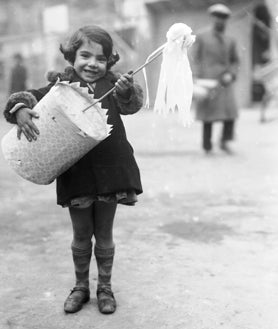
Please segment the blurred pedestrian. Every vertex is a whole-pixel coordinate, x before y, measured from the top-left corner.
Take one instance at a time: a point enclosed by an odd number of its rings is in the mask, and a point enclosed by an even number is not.
[[[64,303],[64,311],[68,313],[76,313],[90,299],[89,278],[89,271],[92,252],[92,238],[95,238],[94,254],[96,259],[98,270],[97,297],[99,311],[106,314],[116,312],[116,301],[111,286],[111,279],[115,247],[113,239],[113,223],[117,204],[134,205],[137,200],[137,195],[142,193],[140,173],[133,154],[133,150],[127,139],[125,130],[120,114],[133,114],[141,108],[143,96],[141,87],[133,82],[133,78],[131,74],[118,75],[109,69],[119,60],[119,55],[113,52],[113,42],[110,35],[104,30],[96,26],[86,26],[77,30],[66,43],[59,47],[64,57],[71,65],[63,73],[53,72],[49,76],[50,84],[46,87],[26,92],[19,92],[10,96],[5,111],[6,120],[18,124],[19,135],[22,131],[27,139],[34,142],[38,137],[39,132],[31,118],[40,115],[32,110],[33,105],[47,94],[58,78],[63,81],[79,83],[81,87],[88,88],[89,92],[94,94],[96,99],[115,86],[115,91],[102,100],[102,107],[108,110],[108,123],[113,126],[111,135],[90,151],[68,170],[57,178],[57,204],[69,208],[73,231],[73,239],[71,247],[75,271],[76,282],[74,287]]]
[[[11,94],[19,91],[23,91],[27,89],[27,84],[26,86],[27,80],[27,70],[24,64],[24,60],[22,55],[19,53],[17,53],[13,55],[14,62],[13,66],[11,70],[10,80],[10,84],[9,93]]]
[[[196,106],[196,119],[203,122],[203,127],[202,146],[206,153],[210,153],[213,148],[212,140],[213,126],[213,122],[223,122],[222,136],[219,143],[220,148],[227,153],[232,153],[228,144],[234,137],[234,127],[235,121],[238,115],[238,111],[234,95],[233,84],[236,79],[239,65],[239,60],[234,39],[232,37],[225,34],[227,22],[231,14],[230,8],[222,4],[216,4],[208,8],[208,13],[210,14],[212,25],[212,29],[199,34],[196,39],[194,47],[194,52],[195,70],[194,74],[197,79],[203,79],[216,80],[218,86],[211,91],[208,96],[197,101]]]

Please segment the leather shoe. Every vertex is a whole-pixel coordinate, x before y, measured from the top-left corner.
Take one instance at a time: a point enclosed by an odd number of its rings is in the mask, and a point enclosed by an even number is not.
[[[114,297],[113,293],[110,288],[99,288],[97,291],[97,299],[99,311],[104,314],[111,314],[115,312],[116,308],[116,301]]]
[[[64,311],[67,313],[73,313],[77,312],[82,309],[83,304],[89,301],[90,299],[90,292],[89,288],[83,287],[74,287],[71,291],[70,295],[69,295],[65,301],[64,306]]]

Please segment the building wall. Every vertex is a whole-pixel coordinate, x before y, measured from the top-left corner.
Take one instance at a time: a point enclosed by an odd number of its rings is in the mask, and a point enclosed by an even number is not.
[[[47,65],[49,62],[49,54],[52,50],[52,46],[55,41],[43,33],[43,24],[42,17],[43,9],[49,4],[54,2],[50,0],[49,2],[41,1],[26,0],[18,1],[14,0],[4,1],[0,1],[0,11],[3,13],[0,19],[0,23],[3,28],[0,32],[0,45],[1,49],[0,56],[0,60],[2,71],[0,77],[0,82],[5,87],[1,89],[2,97],[6,98],[8,95],[11,68],[13,64],[13,55],[18,52],[22,54],[24,58],[24,62],[28,71],[28,87],[32,88],[45,85],[45,74]]]
[[[13,52],[21,51],[25,58],[29,73],[29,88],[45,85],[45,73],[51,69],[61,70],[67,65],[59,51],[59,43],[71,32],[81,25],[90,24],[100,25],[110,32],[115,42],[115,50],[119,52],[121,59],[120,63],[116,65],[115,69],[124,72],[137,68],[143,64],[149,54],[166,41],[166,32],[173,23],[183,22],[192,27],[194,33],[209,27],[209,18],[206,12],[207,7],[214,0],[173,0],[169,1],[141,0],[113,0],[109,1],[97,0],[65,0],[61,1],[53,0],[8,0],[0,0],[0,83],[7,88]],[[241,61],[239,76],[236,86],[236,93],[240,106],[246,106],[250,104],[252,71],[251,67],[251,15],[247,15],[245,9],[252,13],[252,8],[259,0],[227,0],[227,4],[231,7],[234,16],[230,21],[228,32],[236,37]],[[45,34],[43,30],[42,15],[44,8],[61,3],[67,4],[69,11],[69,30],[64,33]],[[160,69],[161,57],[147,66],[146,70],[148,75],[151,103],[154,102]],[[141,71],[135,77],[144,88],[144,79]],[[267,0],[268,4],[273,0]]]
[[[10,71],[13,63],[12,58],[14,53],[19,52],[24,56],[29,75],[28,84],[28,88],[35,88],[46,84],[45,76],[47,71],[52,69],[61,70],[68,64],[63,58],[59,50],[59,45],[74,31],[82,25],[93,24],[99,25],[106,29],[111,33],[115,43],[115,49],[121,56],[121,63],[126,62],[126,68],[119,64],[116,69],[123,71],[127,68],[132,70],[136,61],[138,52],[127,44],[124,39],[115,30],[122,30],[123,26],[123,18],[118,11],[117,4],[123,0],[110,1],[94,0],[66,0],[62,1],[50,0],[21,0],[20,2],[16,0],[0,0],[0,78],[0,82],[3,87],[0,92],[7,97]],[[69,29],[63,32],[45,33],[43,27],[43,13],[45,9],[60,4],[65,4],[68,8]]]

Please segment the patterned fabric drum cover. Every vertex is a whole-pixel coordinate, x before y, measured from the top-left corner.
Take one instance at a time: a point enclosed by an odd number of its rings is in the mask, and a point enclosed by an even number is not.
[[[91,107],[87,111],[82,111],[95,101],[93,95],[88,93],[88,89],[81,87],[79,83],[71,83],[58,81],[34,108],[41,116],[37,119],[33,119],[39,130],[40,134],[36,141],[28,142],[23,134],[19,141],[17,137],[17,126],[13,127],[2,139],[2,149],[4,157],[17,174],[26,179],[37,184],[49,184],[58,176],[65,171],[99,143],[109,136],[112,126],[107,123],[107,110],[102,108],[99,103]]]

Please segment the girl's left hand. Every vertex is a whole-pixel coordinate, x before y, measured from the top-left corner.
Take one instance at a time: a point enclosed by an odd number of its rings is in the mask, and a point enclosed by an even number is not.
[[[129,97],[130,95],[130,89],[133,85],[133,79],[132,72],[131,72],[123,74],[120,78],[119,78],[115,84],[116,90],[117,93],[124,97]]]

